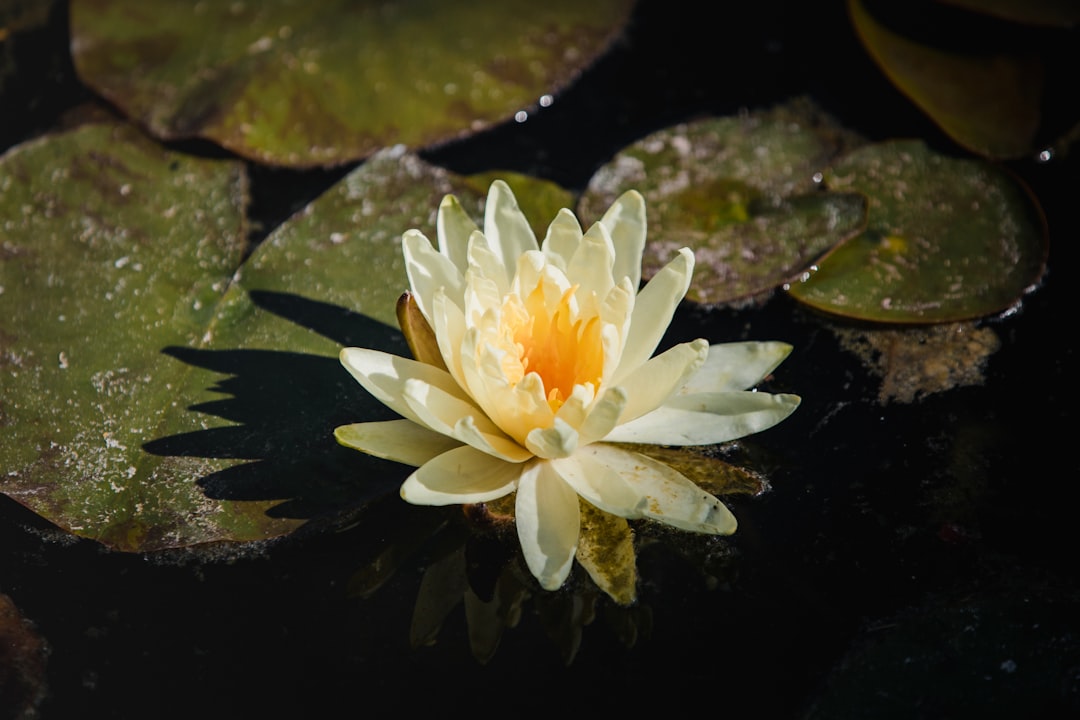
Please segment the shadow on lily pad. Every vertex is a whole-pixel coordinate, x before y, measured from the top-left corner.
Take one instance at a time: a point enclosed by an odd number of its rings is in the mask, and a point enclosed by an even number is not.
[[[187,410],[237,423],[159,438],[143,445],[151,454],[250,460],[201,477],[198,483],[210,498],[232,500],[284,500],[269,511],[272,516],[305,519],[333,515],[362,505],[396,488],[403,476],[401,467],[342,447],[333,438],[334,427],[359,420],[391,419],[392,413],[368,396],[342,368],[336,358],[304,353],[256,349],[214,350],[168,347],[162,352],[187,364],[227,375],[211,389],[227,397],[194,405]],[[339,306],[310,300],[290,293],[251,292],[254,304],[344,345],[359,344],[402,355],[405,344],[396,330]]]

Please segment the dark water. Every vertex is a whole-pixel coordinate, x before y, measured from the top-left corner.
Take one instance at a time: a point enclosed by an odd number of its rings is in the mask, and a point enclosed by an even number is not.
[[[155,559],[107,552],[92,542],[66,539],[20,505],[0,496],[0,585],[48,648],[41,697],[26,718],[316,717],[425,711],[503,714],[644,710],[762,718],[853,718],[1080,717],[1080,592],[1075,492],[1080,466],[1072,446],[1077,341],[1071,282],[1080,184],[1075,157],[1049,163],[1013,162],[1043,203],[1052,236],[1048,275],[1016,313],[983,322],[1003,343],[987,362],[984,382],[908,402],[879,403],[880,379],[840,343],[830,324],[779,295],[759,309],[681,312],[669,339],[703,335],[713,340],[777,337],[797,348],[772,380],[775,388],[802,394],[803,404],[792,418],[733,451],[769,478],[767,493],[729,500],[741,526],[731,539],[703,539],[650,530],[640,533],[640,604],[627,611],[593,595],[581,581],[556,594],[533,593],[487,663],[473,658],[464,608],[451,611],[433,646],[411,649],[408,631],[426,567],[464,546],[474,591],[485,595],[506,558],[503,546],[465,533],[458,512],[403,506],[392,492],[339,532],[315,532],[231,557]],[[863,54],[846,21],[842,2],[721,4],[716,18],[690,2],[643,2],[625,39],[549,109],[428,157],[461,173],[501,167],[541,175],[578,190],[619,147],[670,123],[710,114],[729,114],[807,92],[842,122],[873,139],[914,135],[947,150],[951,145],[889,85]],[[43,89],[6,85],[27,112],[5,118],[3,146],[46,130],[76,101],[88,99],[65,62],[62,17],[42,33],[36,70],[49,82]],[[280,221],[337,175],[253,169],[255,209],[268,225]],[[374,594],[357,596],[358,575],[384,552],[397,552],[402,564]],[[572,642],[575,612],[592,607],[596,614]],[[436,520],[447,525],[436,536],[417,531]],[[0,677],[8,699],[17,682]],[[20,717],[10,703],[0,717]]]

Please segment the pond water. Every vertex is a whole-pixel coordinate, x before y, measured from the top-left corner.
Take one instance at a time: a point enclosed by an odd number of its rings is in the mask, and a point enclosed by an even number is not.
[[[1013,312],[953,329],[950,343],[866,335],[864,326],[823,318],[781,294],[747,308],[681,308],[667,340],[781,339],[796,347],[771,382],[804,398],[790,420],[725,451],[765,476],[764,493],[725,497],[740,523],[731,538],[701,538],[646,527],[638,533],[639,600],[621,609],[575,575],[565,589],[549,594],[503,571],[508,546],[469,531],[459,510],[405,506],[394,487],[344,522],[266,545],[154,557],[112,552],[91,541],[71,538],[11,499],[0,495],[0,586],[41,646],[0,660],[0,718],[310,717],[411,711],[536,712],[649,710],[802,718],[1080,717],[1080,597],[1074,497],[1080,463],[1071,448],[1077,346],[1069,274],[1078,228],[1075,197],[1080,181],[1075,157],[1011,163],[1044,205],[1050,233],[1049,269],[1043,281]],[[464,173],[500,168],[538,175],[578,191],[615,151],[654,130],[697,116],[727,115],[805,94],[868,138],[920,137],[937,147],[950,148],[950,141],[885,80],[858,45],[841,3],[762,2],[721,8],[719,20],[692,3],[642,2],[623,41],[550,106],[527,119],[424,155],[430,162]],[[89,97],[63,59],[63,18],[42,31],[39,90],[9,82],[4,88],[27,106],[25,115],[4,123],[3,148],[47,130],[69,108]],[[268,227],[283,220],[344,171],[296,172],[252,167],[254,211]],[[502,616],[468,615],[462,602],[462,571],[479,597],[508,593]],[[431,644],[410,644],[414,612],[429,618],[449,609]],[[939,387],[903,372],[918,363],[946,369]],[[909,350],[911,342],[941,349],[933,358]]]

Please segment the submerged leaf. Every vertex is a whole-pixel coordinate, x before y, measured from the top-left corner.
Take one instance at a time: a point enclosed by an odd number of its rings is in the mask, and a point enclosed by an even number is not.
[[[789,291],[797,300],[827,312],[865,320],[904,323],[945,322],[975,318],[1000,312],[1015,304],[1041,276],[1048,251],[1048,239],[1041,211],[1032,196],[1011,176],[997,166],[983,160],[957,159],[937,154],[918,141],[893,141],[865,147],[846,155],[824,174],[830,188],[863,192],[871,199],[867,230],[826,257],[806,281],[792,285]]]
[[[576,558],[599,588],[620,605],[631,605],[636,598],[637,571],[633,535],[627,520],[603,511],[582,500],[581,505],[581,531]]]
[[[631,0],[529,2],[376,2],[369,0],[330,0],[191,3],[187,0],[73,0],[70,9],[73,59],[78,73],[87,84],[162,139],[204,137],[246,157],[266,163],[294,166],[334,165],[368,157],[378,149],[402,143],[412,147],[430,147],[483,130],[533,106],[544,95],[558,92],[609,47],[629,18]]]
[[[977,38],[965,33],[963,47],[944,47],[906,36],[884,24],[868,11],[863,0],[849,0],[848,5],[851,20],[865,48],[889,79],[954,140],[972,151],[993,158],[1016,158],[1030,153],[1040,124],[1044,73],[1042,61],[1036,53],[991,47],[972,49],[968,46]]]

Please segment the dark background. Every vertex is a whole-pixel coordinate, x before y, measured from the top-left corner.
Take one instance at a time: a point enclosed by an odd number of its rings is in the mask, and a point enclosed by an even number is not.
[[[1080,464],[1070,446],[1075,404],[1075,305],[1069,285],[1077,227],[1077,160],[1062,153],[1049,164],[1024,159],[1007,164],[1032,186],[1046,211],[1051,240],[1048,274],[1014,314],[983,321],[1003,340],[980,386],[959,388],[909,404],[877,402],[878,379],[840,346],[828,323],[780,295],[754,310],[681,310],[669,340],[703,334],[712,339],[782,338],[797,348],[772,382],[805,398],[796,415],[742,448],[770,480],[767,493],[729,500],[741,527],[731,539],[685,542],[661,531],[640,551],[641,599],[634,613],[618,612],[602,599],[571,664],[545,630],[553,614],[572,605],[571,590],[528,602],[491,661],[482,665],[470,655],[464,612],[457,608],[432,647],[409,649],[408,630],[423,568],[434,549],[421,549],[372,597],[360,600],[348,591],[353,574],[385,548],[401,543],[417,514],[442,510],[402,507],[392,492],[345,530],[303,533],[291,540],[239,552],[154,558],[111,553],[92,542],[68,538],[15,502],[0,496],[0,591],[10,597],[48,647],[44,678],[25,665],[9,671],[0,718],[315,717],[424,710],[472,714],[653,711],[775,718],[851,718],[1080,717],[1080,614],[1074,489]],[[944,152],[964,154],[896,90],[870,61],[850,29],[843,2],[700,3],[644,0],[622,40],[549,108],[461,143],[425,153],[426,159],[462,173],[499,168],[531,173],[581,191],[594,171],[626,144],[677,121],[755,109],[807,93],[844,124],[871,139],[918,136]],[[46,27],[17,45],[19,76],[7,79],[0,103],[0,149],[62,125],[92,94],[79,84],[68,59],[62,7]],[[253,213],[261,225],[254,242],[351,168],[303,172],[252,167]],[[1075,76],[1054,63],[1047,90],[1053,123],[1075,122]],[[627,648],[617,627],[636,618],[637,640]],[[20,716],[20,690],[43,695]],[[187,151],[215,155],[217,149],[187,142]],[[481,567],[488,556],[478,542],[473,556]]]

